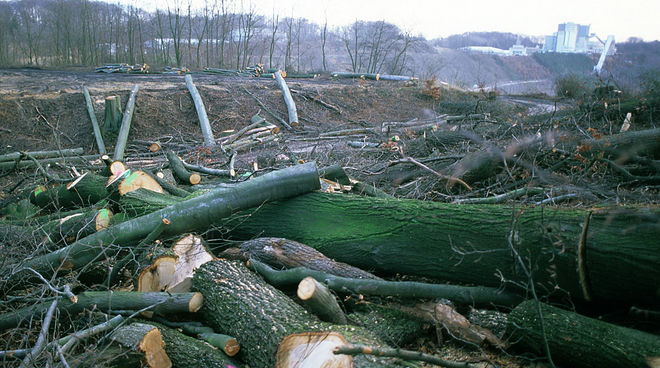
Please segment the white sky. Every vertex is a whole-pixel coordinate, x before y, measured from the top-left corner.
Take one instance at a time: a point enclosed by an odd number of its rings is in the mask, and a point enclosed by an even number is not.
[[[362,20],[385,20],[416,34],[421,34],[430,39],[473,31],[494,31],[518,33],[526,35],[540,36],[556,32],[558,23],[571,22],[591,25],[591,31],[604,39],[609,34],[614,34],[617,41],[621,42],[632,36],[640,37],[647,41],[660,40],[660,24],[656,21],[660,14],[660,0],[465,0],[250,0],[242,0],[242,5],[247,8],[251,4],[258,13],[270,17],[274,11],[282,16],[302,17],[322,25],[327,15],[329,26],[342,26],[352,23],[356,18]],[[167,1],[187,4],[189,0],[119,0],[123,3],[143,6],[147,3],[158,4],[166,8]],[[191,0],[194,6],[203,7],[205,0]],[[240,8],[241,0],[233,0],[236,7]],[[215,0],[206,0],[211,4]]]

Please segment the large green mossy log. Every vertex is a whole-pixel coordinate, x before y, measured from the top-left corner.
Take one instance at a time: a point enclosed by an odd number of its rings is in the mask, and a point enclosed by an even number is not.
[[[78,295],[75,303],[67,299],[62,299],[57,306],[61,311],[65,311],[73,316],[85,310],[98,310],[106,312],[113,310],[139,310],[144,308],[151,307],[150,311],[161,315],[197,312],[203,303],[203,296],[198,293],[176,293],[172,294],[165,292],[85,292]],[[38,315],[46,311],[51,303],[47,301],[0,315],[0,330],[12,328],[24,322],[29,322],[34,315]]]
[[[251,272],[240,262],[221,259],[206,263],[197,270],[193,279],[193,289],[204,294],[204,305],[200,312],[206,324],[214,329],[236,337],[241,347],[240,354],[249,366],[255,368],[268,368],[275,367],[275,359],[279,344],[284,337],[301,332],[336,332],[341,334],[349,341],[381,346],[385,344],[366,329],[358,326],[336,325],[321,322],[284,294],[267,283],[259,276]],[[361,357],[354,360],[355,367],[396,366],[394,361]]]
[[[240,223],[228,224],[235,238],[248,239],[257,236],[274,236],[287,238],[309,245],[329,257],[365,269],[383,272],[420,275],[444,280],[488,286],[500,286],[501,278],[526,284],[527,280],[512,252],[507,239],[512,234],[515,247],[525,260],[530,262],[538,293],[546,294],[567,292],[574,297],[583,298],[582,286],[588,287],[594,298],[631,302],[657,303],[660,296],[660,244],[657,240],[660,233],[660,209],[614,207],[591,210],[547,207],[515,207],[496,205],[463,205],[314,193],[261,207],[249,216],[240,218]],[[581,269],[589,282],[581,286],[578,267],[578,246],[583,243],[581,260],[585,266]],[[581,231],[590,217],[584,237]]]
[[[171,222],[164,234],[169,235],[185,233],[197,230],[204,230],[214,223],[239,211],[258,206],[270,201],[284,199],[318,189],[320,185],[315,162],[310,162],[269,173],[241,183],[229,188],[220,188],[140,217],[128,220],[79,240],[66,247],[45,255],[33,258],[20,265],[19,268],[30,267],[48,278],[58,269],[64,270],[77,269],[93,261],[111,255],[103,253],[110,244],[127,245],[138,241],[146,236],[166,218]],[[0,280],[0,291],[10,285],[15,287],[30,280],[32,273],[24,270],[19,272],[15,272]]]
[[[553,361],[567,367],[614,368],[623,367],[660,367],[660,337],[633,329],[618,326],[540,303],[545,335]],[[508,316],[508,331],[511,335],[511,341],[516,341],[516,344],[539,355],[545,355],[544,343],[537,305],[533,299],[520,304]]]

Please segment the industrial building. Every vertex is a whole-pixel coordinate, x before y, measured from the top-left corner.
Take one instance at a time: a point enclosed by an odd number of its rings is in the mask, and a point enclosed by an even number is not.
[[[545,36],[545,42],[541,52],[577,53],[600,53],[603,51],[605,42],[603,42],[594,34],[590,34],[590,25],[582,25],[570,22],[558,24],[558,30],[552,35]],[[611,48],[608,52],[612,53],[615,49]],[[615,37],[610,35],[608,38],[612,37],[612,42]],[[594,37],[598,40],[589,40]]]

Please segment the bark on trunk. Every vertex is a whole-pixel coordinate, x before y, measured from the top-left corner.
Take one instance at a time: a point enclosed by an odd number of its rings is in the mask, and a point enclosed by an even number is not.
[[[89,173],[86,175],[76,182],[75,180],[67,185],[61,185],[48,189],[42,186],[35,189],[30,195],[30,201],[40,207],[50,209],[72,209],[77,207],[93,205],[103,199],[113,199],[117,197],[106,188],[107,178]]]
[[[110,132],[116,134],[118,133],[120,128],[122,117],[121,101],[119,96],[110,96],[105,99],[105,106],[103,123],[102,128],[104,132]]]
[[[660,337],[640,331],[622,327],[564,310],[542,303],[540,305],[545,331],[545,337],[543,336],[536,301],[530,300],[522,303],[509,314],[509,331],[512,341],[517,341],[517,344],[542,356],[545,354],[544,339],[546,339],[553,361],[563,365],[575,367],[600,367],[604,368],[627,367],[660,367]]]
[[[278,72],[273,73],[277,82],[278,86],[282,93],[288,112],[288,122],[290,126],[298,125],[298,117],[295,103],[292,97],[288,87],[279,70]]]
[[[172,367],[172,363],[163,348],[165,344],[162,339],[160,331],[155,327],[151,325],[139,323],[134,323],[129,325],[120,327],[110,337],[118,350],[111,348],[103,352],[107,357],[114,360],[111,364],[117,363],[117,366],[128,367],[134,366],[156,368],[168,368]]]
[[[658,303],[660,278],[660,244],[657,240],[660,227],[657,221],[660,209],[611,207],[591,210],[544,207],[519,208],[502,205],[461,205],[314,193],[263,206],[235,224],[225,222],[236,239],[248,239],[260,235],[283,237],[307,244],[329,257],[365,269],[373,269],[383,272],[419,275],[443,280],[499,287],[502,278],[524,283],[528,281],[512,254],[508,239],[513,234],[513,244],[521,255],[533,265],[532,273],[539,293],[545,294],[569,292],[572,297],[584,298],[578,268],[578,257],[583,263],[582,272],[588,276],[588,286],[595,299],[617,300],[629,303]],[[580,243],[585,251],[579,256]]]
[[[337,324],[347,324],[347,320],[335,297],[326,286],[317,281],[311,277],[307,277],[300,282],[298,286],[297,293],[298,298],[318,317],[324,321]]]

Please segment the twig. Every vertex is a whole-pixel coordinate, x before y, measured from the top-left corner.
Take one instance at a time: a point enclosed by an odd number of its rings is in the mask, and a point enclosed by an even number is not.
[[[243,90],[253,98],[259,105],[262,108],[281,124],[289,131],[293,130],[291,126],[285,121],[269,109],[259,100],[257,96],[256,96],[244,87],[243,86]]]
[[[39,336],[31,352],[27,354],[25,358],[20,365],[19,368],[27,368],[32,361],[41,354],[41,353],[45,348],[46,335],[47,335],[56,308],[59,301],[59,296],[51,304],[47,312],[43,322],[41,331]]]
[[[513,221],[510,232],[507,238],[508,245],[528,280],[528,285],[533,298],[535,301],[537,307],[537,311],[541,328],[541,333],[546,356],[551,367],[556,368],[551,355],[549,344],[547,338],[544,320],[539,299],[535,289],[534,281],[531,272],[527,268],[521,256],[513,244],[513,240],[515,236],[518,223],[522,211],[520,211],[514,215]]]
[[[36,110],[39,116],[40,117],[41,117],[50,128],[62,135],[70,141],[70,143],[75,144],[75,143],[72,138],[71,138],[66,134],[60,130],[56,127],[51,124],[39,110],[38,107],[35,107]]]
[[[509,199],[514,199],[529,194],[540,194],[544,192],[543,188],[535,187],[523,187],[509,192],[494,196],[490,197],[478,198],[469,198],[457,199],[453,201],[453,203],[462,204],[472,204],[476,203],[483,204],[492,204],[501,203]]]
[[[460,362],[445,360],[436,356],[419,352],[395,348],[375,347],[363,345],[358,345],[348,344],[333,348],[333,353],[337,355],[341,354],[348,355],[371,355],[375,356],[400,358],[406,360],[414,360],[428,362],[442,367],[451,368],[475,368],[478,366],[465,362]]]
[[[68,284],[64,286],[62,291],[56,288],[38,272],[32,268],[26,267],[15,272],[19,272],[23,270],[29,271],[34,273],[50,290],[59,295],[63,295],[67,296],[72,303],[76,303],[78,299],[76,295],[72,293],[70,286]]]
[[[61,351],[65,352],[71,349],[75,343],[97,334],[114,328],[121,324],[124,320],[123,316],[118,315],[105,322],[87,329],[79,331],[71,335],[65,337],[57,341],[58,345],[63,344]]]
[[[408,162],[412,163],[444,180],[446,180],[453,184],[457,182],[463,186],[467,189],[471,191],[472,189],[468,184],[459,178],[447,175],[442,174],[438,172],[418,161],[411,157],[405,157],[398,161],[401,162]]]
[[[39,171],[49,180],[60,183],[66,183],[71,181],[71,178],[62,178],[56,177],[48,173],[43,167],[38,160],[29,154],[25,153],[22,153],[22,155],[29,159],[33,161]]]

